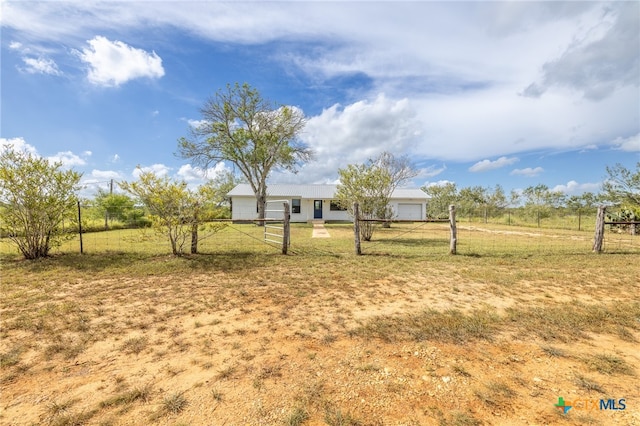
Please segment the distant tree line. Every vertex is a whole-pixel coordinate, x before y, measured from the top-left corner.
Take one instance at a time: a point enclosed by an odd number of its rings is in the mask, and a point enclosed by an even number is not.
[[[448,216],[448,206],[453,203],[460,215],[480,215],[486,219],[503,215],[507,208],[518,209],[535,218],[544,218],[564,207],[573,211],[594,209],[598,198],[592,193],[588,192],[578,196],[567,196],[562,192],[550,190],[548,186],[541,184],[527,187],[521,192],[511,191],[508,195],[500,185],[490,188],[478,186],[466,187],[458,189],[455,183],[447,183],[443,185],[426,186],[422,188],[430,197],[427,210],[427,216],[431,218],[443,218]]]
[[[626,168],[620,164],[606,168],[607,175],[602,186],[602,191],[598,193],[586,192],[580,195],[567,195],[562,192],[553,190],[543,184],[528,187],[519,192],[511,191],[508,195],[499,184],[492,188],[478,186],[458,188],[455,183],[427,186],[422,188],[430,198],[427,207],[427,218],[448,218],[448,206],[454,204],[461,217],[467,216],[482,217],[486,221],[491,218],[501,217],[508,211],[518,213],[540,226],[540,221],[558,214],[594,214],[598,205],[609,205],[609,220],[638,221],[640,217],[640,161],[634,171]]]

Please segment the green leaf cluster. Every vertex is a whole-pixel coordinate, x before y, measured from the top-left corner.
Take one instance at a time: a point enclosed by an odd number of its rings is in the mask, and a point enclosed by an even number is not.
[[[76,193],[79,188],[81,174],[72,170],[64,170],[61,162],[51,163],[45,159],[29,153],[17,151],[10,146],[0,153],[0,208],[2,213],[1,230],[15,244],[26,259],[34,259],[48,256],[51,248],[59,244],[66,236],[62,227],[65,220],[72,221],[75,217],[74,211],[77,201]]]
[[[160,177],[151,172],[144,172],[139,175],[138,180],[133,182],[121,182],[120,187],[125,191],[135,196],[147,209],[154,229],[168,238],[173,255],[183,255],[190,240],[191,253],[197,253],[197,246],[200,239],[199,230],[207,230],[210,235],[223,229],[226,225],[206,222],[219,217],[219,203],[231,184],[223,179],[210,182],[201,186],[195,191],[190,190],[185,181],[175,181],[168,177]]]
[[[390,199],[397,186],[417,175],[417,173],[406,156],[397,158],[388,152],[383,152],[377,157],[364,164],[350,164],[346,168],[338,170],[340,183],[337,188],[336,199],[339,204],[353,215],[353,204],[358,202],[360,219],[392,219],[394,213],[389,204]],[[371,240],[375,227],[375,223],[365,221],[360,224],[361,238],[367,241]]]
[[[637,162],[635,171],[626,168],[620,164],[606,168],[607,177],[604,181],[602,186],[604,198],[611,203],[631,209],[635,209],[640,208],[640,162]]]
[[[96,213],[105,218],[105,229],[108,229],[109,224],[115,220],[127,225],[133,225],[140,220],[144,212],[140,208],[136,208],[134,200],[126,194],[118,193],[111,193],[100,189],[94,200],[96,208]]]
[[[203,124],[191,130],[191,137],[178,140],[179,155],[192,161],[196,164],[205,167],[224,161],[232,162],[251,186],[258,202],[260,218],[264,218],[264,204],[267,193],[267,178],[273,170],[280,169],[296,172],[298,165],[310,160],[314,154],[298,138],[307,121],[301,109],[289,106],[275,107],[265,100],[256,89],[246,84],[228,85],[226,90],[218,91],[215,96],[207,101],[201,110]]]

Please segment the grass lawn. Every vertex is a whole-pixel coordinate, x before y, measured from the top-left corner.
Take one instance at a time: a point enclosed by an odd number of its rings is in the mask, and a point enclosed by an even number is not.
[[[459,256],[448,256],[448,228],[435,224],[419,227],[408,224],[377,231],[372,242],[363,243],[364,256],[355,256],[350,225],[326,225],[331,238],[312,240],[310,225],[293,225],[291,255],[285,256],[261,241],[261,229],[250,225],[235,225],[203,241],[200,255],[170,257],[167,244],[155,235],[129,229],[84,235],[85,255],[77,253],[77,241],[66,242],[51,258],[24,262],[2,241],[0,373],[0,423],[11,425],[148,425],[278,425],[321,425],[640,424],[640,351],[640,274],[638,237],[607,234],[605,254],[590,253],[592,232],[584,232],[460,223]],[[626,410],[589,410],[589,400],[626,399]],[[561,397],[575,405],[566,415],[554,406]]]

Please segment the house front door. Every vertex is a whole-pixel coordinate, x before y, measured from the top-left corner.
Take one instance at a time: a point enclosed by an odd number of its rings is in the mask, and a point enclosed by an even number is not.
[[[314,200],[314,219],[322,219],[322,200]]]

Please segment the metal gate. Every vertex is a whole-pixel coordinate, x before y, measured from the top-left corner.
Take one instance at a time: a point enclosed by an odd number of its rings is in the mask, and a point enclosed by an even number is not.
[[[288,200],[269,200],[265,202],[264,236],[264,241],[267,242],[277,244],[282,246],[282,253],[287,255],[287,251],[290,244],[290,228],[289,223],[290,209]]]

